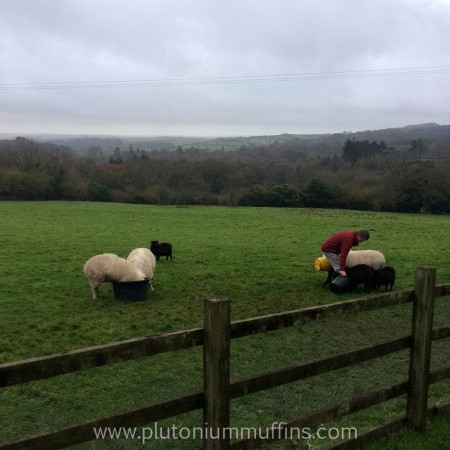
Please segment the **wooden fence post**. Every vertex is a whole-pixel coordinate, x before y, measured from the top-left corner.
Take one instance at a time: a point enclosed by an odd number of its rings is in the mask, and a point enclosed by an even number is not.
[[[431,335],[433,323],[434,301],[434,293],[436,282],[436,268],[421,266],[416,268],[416,277],[415,281],[412,326],[412,339],[410,356],[409,375],[409,383],[407,403],[407,419],[419,430],[425,430],[427,417],[427,405],[431,350]]]
[[[204,429],[203,444],[205,450],[224,450],[229,448],[230,400],[229,389],[230,379],[230,301],[213,299],[204,301],[204,340],[203,349],[204,371]]]

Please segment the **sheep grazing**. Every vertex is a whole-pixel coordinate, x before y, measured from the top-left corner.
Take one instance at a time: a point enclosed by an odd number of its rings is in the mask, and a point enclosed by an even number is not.
[[[104,282],[119,282],[142,281],[146,278],[146,276],[142,269],[141,269],[125,259],[114,254],[107,253],[91,257],[84,265],[83,270],[89,281],[90,287],[92,292],[93,300],[99,299],[99,293],[98,286]]]
[[[370,292],[373,286],[373,276],[374,270],[371,266],[364,264],[359,264],[352,267],[346,267],[346,273],[349,280],[349,289],[355,289],[359,284],[364,284],[364,292]]]
[[[369,265],[371,267],[376,270],[380,269],[384,266],[385,262],[385,258],[382,252],[374,250],[365,250],[353,251],[351,250],[348,254],[346,260],[346,267],[352,267],[361,264]]]
[[[128,261],[138,268],[144,273],[145,277],[149,279],[150,287],[153,291],[152,281],[153,275],[156,265],[156,260],[154,255],[149,249],[145,248],[136,248],[130,252],[127,258],[127,262]]]
[[[166,262],[170,256],[170,260],[172,260],[172,245],[169,243],[165,243],[167,242],[160,243],[157,241],[151,241],[150,245],[150,249],[151,251],[155,256],[158,262],[161,256],[166,256]]]
[[[385,286],[385,291],[392,291],[395,281],[396,273],[394,268],[389,266],[378,270],[374,270],[373,284],[376,289],[379,290],[380,286]]]

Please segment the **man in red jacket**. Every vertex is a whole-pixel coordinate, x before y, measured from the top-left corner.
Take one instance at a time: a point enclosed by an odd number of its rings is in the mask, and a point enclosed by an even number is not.
[[[353,246],[357,246],[360,242],[367,241],[370,237],[368,230],[360,230],[356,231],[346,230],[342,230],[324,241],[321,248],[324,255],[328,260],[335,271],[342,276],[346,276],[345,267],[346,259],[349,252]]]

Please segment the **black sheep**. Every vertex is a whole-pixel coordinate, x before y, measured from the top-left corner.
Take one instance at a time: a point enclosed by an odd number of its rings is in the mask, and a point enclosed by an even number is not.
[[[356,288],[360,284],[364,284],[364,292],[370,292],[373,286],[373,277],[374,269],[366,264],[360,264],[355,266],[346,268],[346,273],[349,280],[349,288],[352,289]]]
[[[385,286],[385,291],[391,291],[395,282],[396,273],[394,268],[389,266],[378,270],[374,270],[373,283],[375,288],[379,291],[380,286]]]
[[[374,285],[373,282],[373,276],[374,268],[364,264],[360,264],[352,267],[346,267],[346,272],[349,282],[349,289],[354,289],[360,284],[364,284],[365,291],[370,292],[370,291]],[[332,267],[328,271],[327,278],[321,287],[325,287],[332,282],[337,274]]]
[[[157,241],[151,241],[150,244],[150,250],[155,256],[158,262],[161,256],[166,256],[166,262],[170,256],[170,260],[172,260],[172,245],[169,243],[165,243],[167,242],[160,243]]]

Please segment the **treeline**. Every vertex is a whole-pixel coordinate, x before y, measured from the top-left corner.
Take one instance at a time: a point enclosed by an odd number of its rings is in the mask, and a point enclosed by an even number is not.
[[[69,200],[188,205],[195,204],[294,207],[342,208],[364,210],[436,213],[450,213],[450,158],[449,143],[439,142],[439,155],[446,154],[448,158],[435,159],[436,149],[432,143],[419,139],[397,149],[382,142],[347,140],[344,145],[336,146],[333,154],[327,146],[326,156],[311,155],[300,140],[256,146],[244,146],[234,151],[214,151],[193,147],[148,151],[130,147],[127,151],[116,147],[106,156],[100,147],[80,156],[67,146],[37,142],[29,139],[19,137],[14,140],[0,140],[0,200]]]

